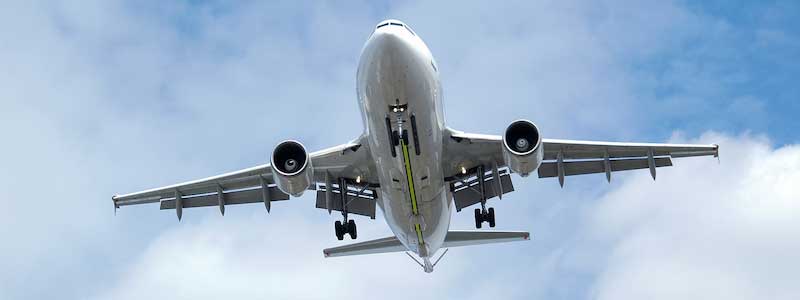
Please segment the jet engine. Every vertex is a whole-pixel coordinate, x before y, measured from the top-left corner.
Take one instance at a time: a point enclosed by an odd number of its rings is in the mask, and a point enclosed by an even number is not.
[[[528,120],[518,120],[513,122],[507,127],[503,136],[503,155],[507,165],[514,172],[519,174],[524,177],[527,176],[541,165],[544,154],[540,132],[537,126]]]
[[[313,181],[313,169],[309,155],[304,146],[296,141],[289,140],[280,143],[275,147],[271,159],[271,166],[274,180],[278,188],[285,193],[293,196],[298,197],[310,186]]]

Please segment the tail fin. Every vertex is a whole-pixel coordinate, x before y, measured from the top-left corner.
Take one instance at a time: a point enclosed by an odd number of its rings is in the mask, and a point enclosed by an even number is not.
[[[499,243],[515,241],[529,240],[531,235],[527,232],[487,231],[449,231],[442,247],[446,248],[495,243]],[[402,252],[407,250],[395,236],[375,240],[363,242],[338,247],[323,249],[324,257],[332,257],[382,253],[397,252]]]

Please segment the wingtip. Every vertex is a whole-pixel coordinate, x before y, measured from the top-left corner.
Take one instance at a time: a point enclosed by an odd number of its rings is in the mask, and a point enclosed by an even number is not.
[[[117,195],[113,195],[112,197],[112,201],[114,208],[114,214],[116,217],[117,211],[119,208],[119,206],[117,202]]]

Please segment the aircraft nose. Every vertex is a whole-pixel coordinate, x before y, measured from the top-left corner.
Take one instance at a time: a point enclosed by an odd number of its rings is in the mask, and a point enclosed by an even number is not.
[[[378,47],[386,51],[394,51],[401,50],[405,49],[409,47],[409,42],[405,36],[400,33],[388,30],[382,31],[378,30],[375,34],[373,38]]]
[[[402,32],[384,31],[379,31],[373,36],[372,47],[373,50],[377,55],[379,61],[383,61],[387,63],[399,63],[406,58],[414,56],[415,50],[408,36],[405,36]]]

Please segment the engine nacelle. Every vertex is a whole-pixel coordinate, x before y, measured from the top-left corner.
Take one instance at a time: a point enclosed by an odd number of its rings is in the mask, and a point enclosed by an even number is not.
[[[274,180],[278,188],[285,193],[297,197],[301,195],[310,186],[313,181],[313,167],[308,153],[303,145],[296,141],[290,140],[279,143],[275,148],[272,154],[271,161],[271,166]]]
[[[523,176],[527,176],[541,165],[544,154],[540,132],[537,126],[528,120],[518,120],[513,122],[507,127],[503,136],[503,153],[507,166],[514,172]]]

